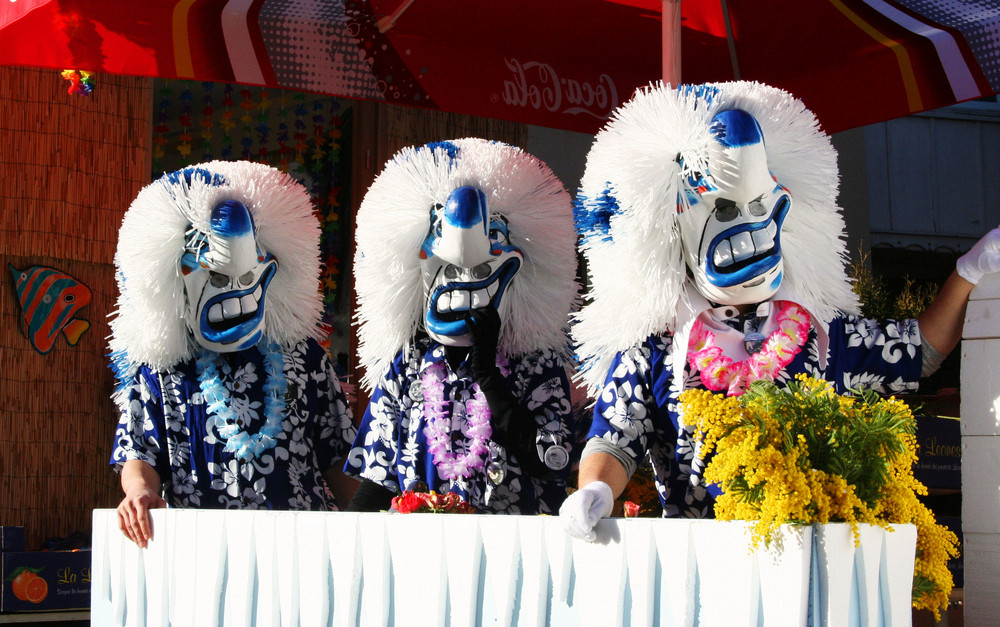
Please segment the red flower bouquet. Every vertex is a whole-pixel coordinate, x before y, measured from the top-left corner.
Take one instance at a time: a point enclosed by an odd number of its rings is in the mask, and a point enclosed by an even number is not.
[[[427,492],[421,492],[406,490],[391,500],[391,510],[400,513],[477,513],[476,508],[464,501],[461,497],[454,493],[439,494],[433,491]]]

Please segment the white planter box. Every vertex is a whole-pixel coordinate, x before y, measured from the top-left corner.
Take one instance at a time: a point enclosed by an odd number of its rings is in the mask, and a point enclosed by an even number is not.
[[[910,597],[916,535],[913,525],[896,525],[895,533],[863,525],[861,545],[857,549],[847,524],[783,528],[781,546],[750,551],[746,522],[641,519],[600,521],[596,544],[568,538],[557,517],[539,517],[412,514],[408,515],[174,510],[153,511],[154,541],[140,550],[119,532],[114,510],[96,510],[93,517],[92,623],[96,625],[451,625],[593,625],[601,627],[635,625],[755,627],[911,625]]]

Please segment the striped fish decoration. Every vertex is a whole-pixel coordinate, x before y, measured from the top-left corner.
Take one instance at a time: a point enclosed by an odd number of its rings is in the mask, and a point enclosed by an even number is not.
[[[21,329],[37,352],[44,354],[51,350],[60,332],[64,334],[69,345],[76,345],[82,335],[91,325],[88,321],[74,318],[78,311],[91,302],[92,296],[90,288],[61,271],[46,266],[33,266],[21,271],[8,264],[16,284],[16,290],[22,312]]]

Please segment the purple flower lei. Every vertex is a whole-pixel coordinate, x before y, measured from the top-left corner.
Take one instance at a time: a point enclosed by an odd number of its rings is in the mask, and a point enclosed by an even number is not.
[[[468,427],[465,433],[472,440],[466,440],[465,453],[460,455],[451,452],[451,417],[447,407],[452,403],[444,398],[445,367],[443,361],[431,365],[422,373],[422,386],[424,397],[424,415],[426,422],[424,433],[428,443],[428,450],[433,456],[433,462],[441,477],[448,480],[470,477],[474,471],[482,469],[485,465],[484,456],[489,450],[486,443],[492,433],[490,408],[478,384],[473,383],[473,397],[466,401],[466,416]]]

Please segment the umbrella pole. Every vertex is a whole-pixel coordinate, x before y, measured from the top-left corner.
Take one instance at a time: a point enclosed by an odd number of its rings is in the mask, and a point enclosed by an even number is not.
[[[662,78],[664,83],[676,86],[681,82],[681,0],[662,0]]]
[[[735,40],[730,15],[728,8],[727,0],[720,0],[723,17],[727,35],[727,41],[735,80],[741,80],[741,77],[735,45]]]

